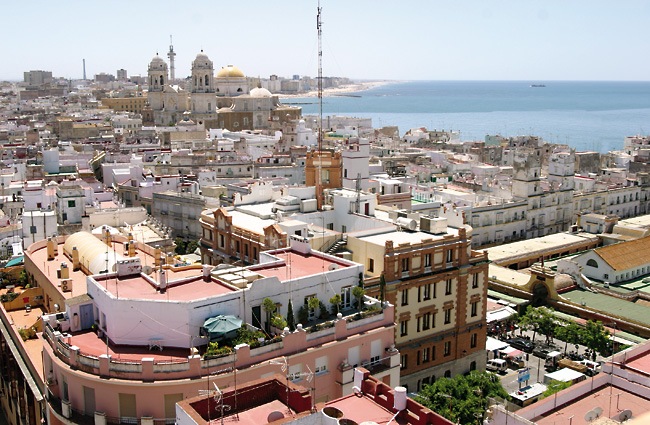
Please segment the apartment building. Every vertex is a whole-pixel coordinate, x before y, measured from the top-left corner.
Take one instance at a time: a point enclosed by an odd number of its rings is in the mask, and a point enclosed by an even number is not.
[[[225,387],[252,381],[279,371],[279,367],[269,360],[284,360],[291,380],[298,382],[307,371],[316,371],[314,396],[317,403],[353,393],[353,368],[363,364],[378,379],[393,387],[399,383],[399,353],[394,347],[394,306],[366,297],[364,305],[374,307],[360,318],[354,309],[345,309],[331,317],[320,311],[321,320],[311,317],[294,332],[284,331],[251,345],[243,344],[218,357],[200,357],[193,348],[207,344],[199,329],[206,319],[218,315],[232,315],[249,324],[266,327],[261,303],[268,297],[276,303],[280,314],[286,315],[290,300],[297,310],[309,298],[317,296],[330,312],[329,298],[335,294],[346,294],[357,282],[364,265],[312,251],[302,238],[292,238],[292,247],[264,253],[260,264],[248,268],[236,267],[211,270],[210,266],[191,266],[175,267],[160,258],[160,252],[128,239],[104,233],[101,239],[82,232],[34,244],[26,252],[26,266],[30,281],[42,291],[43,325],[43,351],[25,360],[42,367],[41,386],[47,389],[47,417],[49,423],[156,421],[174,421],[175,402],[194,396],[213,383]]]

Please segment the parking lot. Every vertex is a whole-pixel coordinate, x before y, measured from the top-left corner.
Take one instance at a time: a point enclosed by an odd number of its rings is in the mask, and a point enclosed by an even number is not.
[[[518,382],[519,370],[516,366],[511,364],[505,373],[499,373],[501,382],[505,390],[510,393],[528,385],[544,381],[545,367],[545,358],[547,353],[554,350],[564,353],[565,347],[565,343],[559,340],[553,339],[550,346],[545,344],[545,336],[537,334],[535,340],[532,340],[533,334],[531,331],[524,331],[521,335],[518,329],[514,338],[518,340],[513,342],[512,338],[499,338],[499,340],[507,343],[509,339],[512,347],[522,351],[523,368],[528,368],[529,381],[520,383]],[[578,346],[576,350],[576,345],[567,345],[567,353],[576,352],[583,357],[587,349],[583,346]],[[596,361],[601,363],[604,359],[598,354]]]

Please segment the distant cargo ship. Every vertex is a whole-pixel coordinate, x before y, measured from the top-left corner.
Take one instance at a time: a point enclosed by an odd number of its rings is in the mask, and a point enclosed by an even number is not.
[[[546,87],[545,84],[531,84],[530,87]]]

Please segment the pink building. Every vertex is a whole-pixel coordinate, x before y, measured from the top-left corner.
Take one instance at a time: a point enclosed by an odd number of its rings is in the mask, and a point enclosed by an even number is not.
[[[369,371],[363,368],[358,368],[354,370],[356,392],[325,403],[314,403],[308,388],[303,388],[284,381],[280,375],[260,380],[235,388],[222,389],[213,386],[213,390],[208,394],[185,400],[177,404],[176,415],[178,425],[206,425],[234,421],[241,425],[255,425],[273,422],[277,424],[334,425],[347,425],[366,424],[387,425],[391,423],[406,425],[452,425],[452,422],[448,420],[406,396],[406,390],[403,386],[393,388],[371,376]]]
[[[348,293],[357,284],[363,265],[310,250],[309,245],[295,237],[290,248],[263,253],[260,264],[249,267],[212,268],[208,266],[175,266],[157,258],[160,254],[135,242],[103,235],[103,241],[88,233],[77,233],[66,238],[32,245],[26,253],[29,274],[35,285],[43,288],[45,309],[53,314],[43,315],[43,375],[48,391],[48,414],[50,423],[76,423],[91,420],[98,424],[122,422],[175,422],[175,403],[197,395],[214,384],[224,388],[283,372],[295,383],[306,382],[306,376],[312,378],[316,401],[323,402],[352,393],[354,367],[364,365],[380,380],[391,386],[399,384],[399,353],[394,348],[394,308],[366,296],[364,305],[372,307],[362,315],[347,310],[332,318],[313,319],[293,332],[286,330],[250,345],[241,344],[219,357],[200,357],[194,348],[207,343],[199,331],[206,319],[219,315],[232,315],[261,328],[267,326],[261,306],[265,298],[272,299],[284,317],[290,300],[296,310],[314,295],[329,309],[329,299],[336,294]]]

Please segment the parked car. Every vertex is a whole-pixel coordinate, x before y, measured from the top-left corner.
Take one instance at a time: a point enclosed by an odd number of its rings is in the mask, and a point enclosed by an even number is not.
[[[511,346],[517,349],[530,353],[533,351],[534,347],[534,343],[529,340],[522,338],[514,338],[504,341],[507,343]]]
[[[542,359],[545,359],[547,354],[558,349],[554,346],[549,344],[545,344],[543,345],[538,345],[534,348],[532,353],[533,355]]]
[[[599,373],[600,369],[600,363],[591,361],[589,360],[582,360],[577,362],[584,365],[587,367],[587,373],[585,373],[589,376],[593,376]]]
[[[487,361],[486,365],[486,369],[490,371],[493,371],[499,373],[503,372],[504,374],[507,370],[507,364],[506,360],[500,359],[491,359]]]

